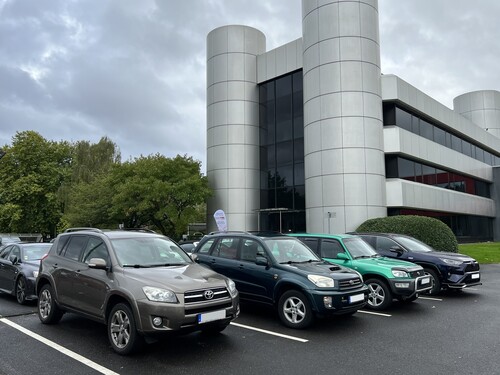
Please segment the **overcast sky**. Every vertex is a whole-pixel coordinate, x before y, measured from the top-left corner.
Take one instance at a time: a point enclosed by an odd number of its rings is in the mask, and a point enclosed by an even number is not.
[[[97,143],[102,136],[110,137],[120,148],[122,160],[159,153],[169,157],[186,154],[202,162],[205,171],[206,147],[206,36],[214,28],[229,24],[245,24],[261,30],[266,36],[268,50],[301,37],[301,0],[182,0],[87,0],[0,0],[0,146],[10,144],[16,131],[35,130],[48,140],[88,141]],[[382,74],[395,74],[452,109],[453,97],[469,91],[488,89],[500,90],[500,28],[498,24],[500,0],[379,0]]]

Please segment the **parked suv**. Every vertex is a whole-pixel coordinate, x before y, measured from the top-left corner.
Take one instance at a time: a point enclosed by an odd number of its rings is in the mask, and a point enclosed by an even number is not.
[[[370,291],[368,299],[368,306],[375,310],[385,310],[392,304],[394,298],[406,302],[411,302],[417,299],[420,293],[430,290],[431,286],[430,277],[425,275],[422,267],[409,262],[384,257],[379,254],[358,236],[348,235],[313,234],[290,234],[300,240],[326,261],[353,269],[361,273]]]
[[[207,235],[200,242],[192,255],[196,262],[209,266],[215,271],[223,274],[234,280],[242,299],[265,303],[278,307],[278,314],[283,324],[292,328],[304,328],[312,324],[315,316],[326,316],[338,314],[352,314],[367,304],[368,288],[364,285],[360,273],[323,261],[307,247],[298,240],[284,235],[263,235],[240,232],[227,232]]]
[[[41,262],[36,284],[38,299],[38,315],[42,323],[49,324],[58,322],[65,311],[77,313],[106,324],[111,347],[119,354],[129,354],[140,346],[144,339],[172,332],[200,330],[213,333],[222,331],[239,313],[239,297],[233,281],[193,262],[188,255],[167,237],[153,233],[126,231],[102,231],[97,229],[69,230],[59,235],[47,255]]]
[[[399,234],[375,233],[358,233],[363,239],[373,247],[380,254],[388,257],[410,261],[422,266],[426,274],[431,275],[432,288],[429,293],[432,295],[439,293],[443,288],[448,289],[460,289],[481,284],[480,265],[475,259],[463,254],[447,252],[439,252],[422,242],[412,237]]]

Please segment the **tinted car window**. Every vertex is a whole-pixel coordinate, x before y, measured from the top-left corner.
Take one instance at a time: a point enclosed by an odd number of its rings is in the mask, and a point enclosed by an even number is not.
[[[345,252],[343,248],[339,242],[335,240],[323,240],[321,246],[321,256],[325,258],[337,258],[338,253],[342,253]]]
[[[391,239],[383,237],[378,237],[376,243],[376,249],[379,250],[390,251],[390,248],[394,246],[398,246],[396,242]]]
[[[86,244],[88,239],[87,236],[72,236],[72,237],[68,245],[64,254],[64,257],[77,261],[80,259],[80,256]]]
[[[301,238],[301,241],[314,251],[315,253],[319,255],[318,246],[318,240],[314,238]]]
[[[264,250],[261,245],[257,242],[253,240],[249,239],[245,239],[242,246],[241,251],[240,259],[244,261],[246,261],[255,262],[257,253],[264,253]]]
[[[68,236],[64,236],[60,238],[57,244],[56,254],[61,255],[62,251],[64,247],[67,243],[70,237]]]
[[[12,248],[12,246],[8,246],[6,247],[1,251],[0,256],[1,259],[7,259],[10,252]]]
[[[222,238],[217,244],[212,253],[213,256],[217,256],[222,258],[235,259],[237,258],[237,253],[239,238],[228,237],[226,238]]]

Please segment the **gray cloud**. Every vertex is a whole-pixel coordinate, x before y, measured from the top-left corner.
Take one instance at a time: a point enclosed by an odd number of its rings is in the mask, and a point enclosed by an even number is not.
[[[87,140],[96,142],[103,136],[109,136],[120,147],[123,159],[157,153],[171,156],[187,154],[205,163],[206,131],[205,83],[206,37],[210,30],[226,24],[243,24],[259,28],[266,36],[268,50],[301,36],[301,4],[300,0],[286,1],[207,0],[167,1],[142,0],[78,1],[56,0],[48,2],[0,0],[0,145],[9,144],[17,130],[35,130],[51,140]],[[383,73],[394,73],[451,108],[452,98],[464,92],[480,89],[500,89],[500,71],[495,68],[500,53],[495,15],[499,14],[500,4],[493,0],[484,0],[474,5],[465,0],[380,0],[379,5]]]

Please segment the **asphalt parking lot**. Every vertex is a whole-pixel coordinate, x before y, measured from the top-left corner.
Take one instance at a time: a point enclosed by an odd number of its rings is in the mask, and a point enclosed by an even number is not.
[[[435,298],[421,298],[410,304],[396,303],[381,315],[364,310],[351,317],[320,320],[312,328],[305,330],[290,330],[280,324],[272,309],[243,303],[241,316],[220,335],[211,338],[198,333],[166,339],[148,346],[140,353],[131,357],[123,357],[115,354],[109,346],[104,326],[72,314],[66,314],[58,325],[42,325],[35,313],[36,306],[19,306],[12,297],[0,294],[0,374],[157,374],[161,373],[190,374],[389,374],[500,374],[500,265],[485,265],[481,267],[483,285],[457,293],[445,292]]]

